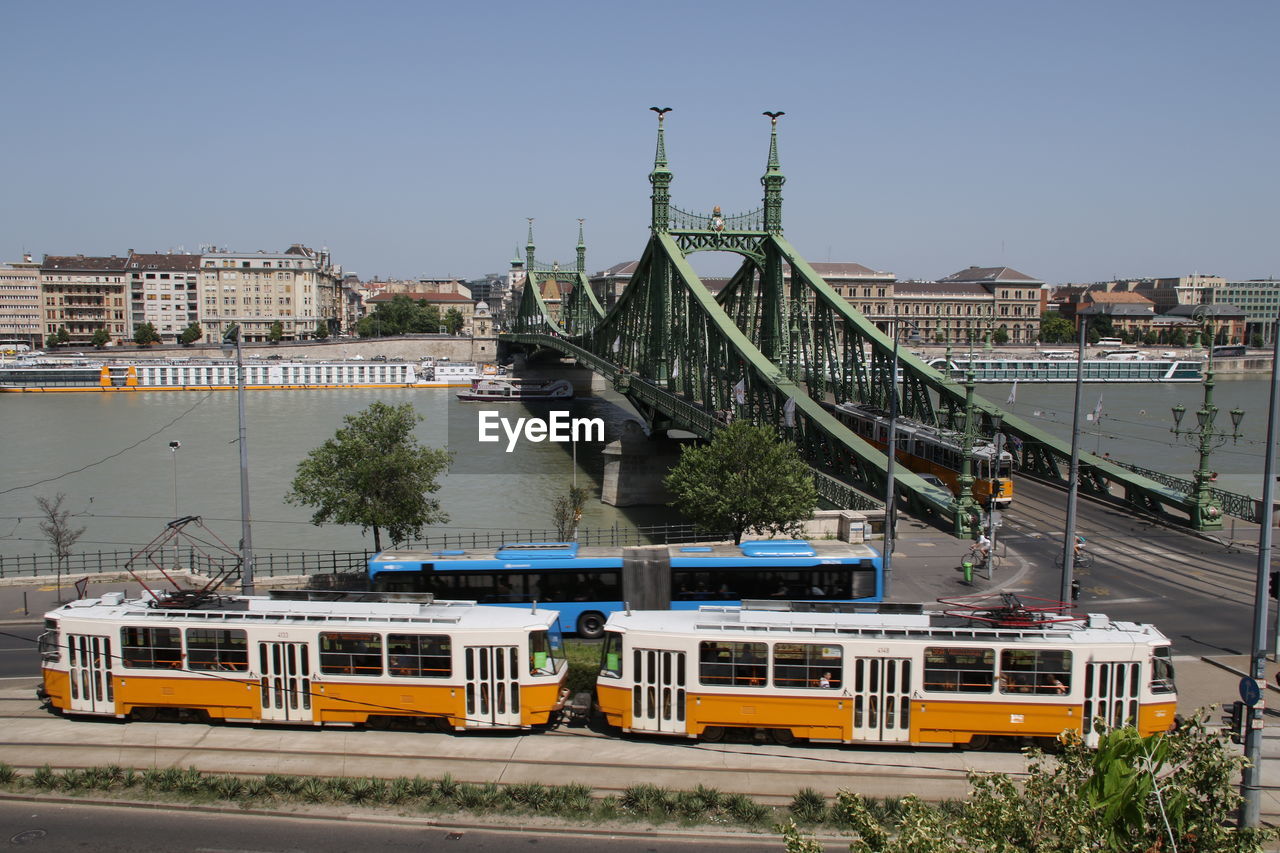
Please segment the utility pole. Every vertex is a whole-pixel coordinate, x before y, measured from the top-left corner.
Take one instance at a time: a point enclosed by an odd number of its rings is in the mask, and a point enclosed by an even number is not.
[[[254,595],[254,561],[252,545],[248,465],[247,434],[245,411],[245,369],[242,350],[243,329],[238,322],[233,328],[234,334],[234,351],[237,369],[238,436],[239,452],[242,529],[241,546],[242,557],[241,572],[241,594],[246,595]],[[224,353],[230,349],[231,342],[224,336],[223,345]]]
[[[1080,323],[1078,341],[1077,370],[1074,399],[1069,480],[1063,547],[1063,567],[1061,579],[1060,598],[1069,611],[1073,596],[1075,542],[1076,538],[1076,509],[1078,492],[1080,441],[1080,412],[1082,399],[1084,360],[1087,338],[1087,319],[1078,315]]]

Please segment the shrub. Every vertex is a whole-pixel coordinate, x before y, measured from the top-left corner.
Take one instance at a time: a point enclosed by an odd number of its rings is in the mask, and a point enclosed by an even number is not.
[[[13,783],[17,777],[16,769],[6,763],[0,762],[0,784],[8,785]]]
[[[641,784],[627,787],[619,797],[619,805],[626,810],[638,815],[649,816],[664,816],[671,813],[676,809],[674,799],[666,789],[650,784]]]
[[[804,788],[795,794],[790,805],[790,812],[794,819],[806,823],[821,823],[825,817],[827,808],[825,796],[811,788]]]
[[[727,797],[723,806],[725,811],[740,823],[748,825],[755,825],[763,823],[769,818],[771,811],[768,807],[756,802],[744,794],[732,794]]]
[[[52,770],[48,764],[36,769],[31,776],[30,783],[33,787],[46,790],[54,790],[58,785],[59,781],[57,776]]]
[[[331,791],[327,780],[313,777],[305,780],[298,791],[298,795],[307,803],[321,803],[329,799]]]

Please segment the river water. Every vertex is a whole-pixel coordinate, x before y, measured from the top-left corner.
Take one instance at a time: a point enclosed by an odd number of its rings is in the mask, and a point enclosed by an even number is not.
[[[180,515],[201,515],[214,532],[234,548],[240,533],[236,399],[235,393],[170,392],[127,394],[0,394],[3,451],[0,455],[0,555],[48,553],[34,497],[62,494],[85,532],[75,550],[129,549],[160,535],[166,522]],[[246,395],[254,550],[360,550],[373,544],[358,528],[310,525],[308,509],[283,503],[298,462],[342,426],[342,419],[378,400],[394,404],[410,401],[424,418],[415,434],[424,445],[457,447],[457,429],[475,424],[474,405],[459,403],[450,389],[251,392]],[[517,453],[487,452],[484,466],[460,457],[437,495],[451,518],[448,530],[554,528],[551,502],[568,488],[575,469],[570,445],[521,442]],[[1197,463],[1196,449],[1170,435],[1171,408],[1180,402],[1189,409],[1184,424],[1193,423],[1203,395],[1200,384],[1085,385],[1082,409],[1092,414],[1101,396],[1101,419],[1085,423],[1081,448],[1188,478]],[[1260,496],[1269,385],[1264,379],[1219,380],[1214,392],[1221,427],[1231,428],[1227,413],[1234,405],[1246,409],[1241,440],[1216,449],[1211,464],[1223,489]],[[1008,406],[1009,385],[978,385],[978,394],[1064,439],[1070,435],[1073,385],[1019,384],[1014,404]],[[582,527],[637,526],[671,519],[662,507],[614,509],[593,498],[586,507]],[[633,416],[615,394],[574,400],[574,416],[603,418],[610,441]],[[577,477],[598,499],[602,465],[597,444],[578,444]]]

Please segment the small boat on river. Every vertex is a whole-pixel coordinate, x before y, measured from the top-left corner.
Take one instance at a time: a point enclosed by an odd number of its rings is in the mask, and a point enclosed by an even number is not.
[[[472,402],[528,402],[570,400],[574,395],[573,385],[565,379],[536,379],[526,380],[498,377],[486,377],[473,380],[469,389],[457,394],[458,400]]]

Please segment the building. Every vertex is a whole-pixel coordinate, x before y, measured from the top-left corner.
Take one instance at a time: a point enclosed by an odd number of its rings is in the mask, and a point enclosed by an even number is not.
[[[65,328],[68,336],[67,344],[74,346],[90,346],[98,329],[105,329],[112,343],[122,343],[132,335],[127,299],[126,267],[129,259],[124,257],[72,256],[45,255],[39,269],[41,289],[43,334],[46,339]]]
[[[1140,293],[1116,290],[1108,291],[1098,289],[1083,292],[1075,306],[1074,316],[1087,318],[1091,321],[1098,317],[1109,317],[1113,333],[1141,336],[1152,330],[1156,314],[1154,303]]]
[[[1044,282],[1006,266],[996,267],[972,266],[939,280],[939,284],[980,284],[991,294],[994,330],[1003,330],[1008,336],[1009,342],[1016,344],[1029,344],[1038,339],[1042,307]]]
[[[1277,320],[1280,316],[1280,282],[1273,279],[1257,279],[1245,281],[1225,281],[1207,291],[1210,304],[1234,306],[1244,313],[1245,330],[1243,340],[1247,345],[1257,336],[1261,338],[1264,344],[1274,344],[1277,327]]]
[[[180,335],[190,324],[200,322],[199,291],[200,256],[188,254],[139,254],[130,250],[126,273],[129,288],[131,329],[135,331],[145,323],[150,323],[159,335],[163,343],[177,343]]]
[[[33,350],[41,347],[44,341],[41,304],[41,291],[39,265],[33,261],[31,254],[26,254],[23,261],[0,266],[0,340],[17,341],[28,344]]]
[[[268,341],[272,325],[280,322],[283,340],[303,340],[313,336],[318,324],[324,324],[332,335],[340,329],[341,308],[340,297],[341,268],[332,265],[327,252],[317,252],[296,243],[283,253],[257,253],[211,252],[200,256],[201,316],[207,338],[217,340],[234,324],[241,325],[245,341]]]
[[[890,332],[893,318],[895,276],[892,272],[877,271],[854,262],[815,262],[810,265],[832,288],[838,296],[843,297],[857,310],[873,322],[884,332]],[[784,264],[784,280],[790,282],[790,267]]]
[[[900,340],[920,339],[925,342],[947,342],[952,343],[981,342],[995,327],[995,301],[988,288],[977,282],[956,282],[898,281],[895,286],[894,310],[899,327]]]
[[[602,271],[596,273],[588,278],[589,283],[595,293],[597,299],[607,311],[615,304],[630,281],[638,266],[638,261],[630,261],[616,264]]]
[[[1205,323],[1212,323],[1215,344],[1240,344],[1245,342],[1246,313],[1233,305],[1219,304],[1217,305],[1179,305],[1164,313],[1159,318],[1164,328],[1182,328],[1190,340],[1191,336]]]

